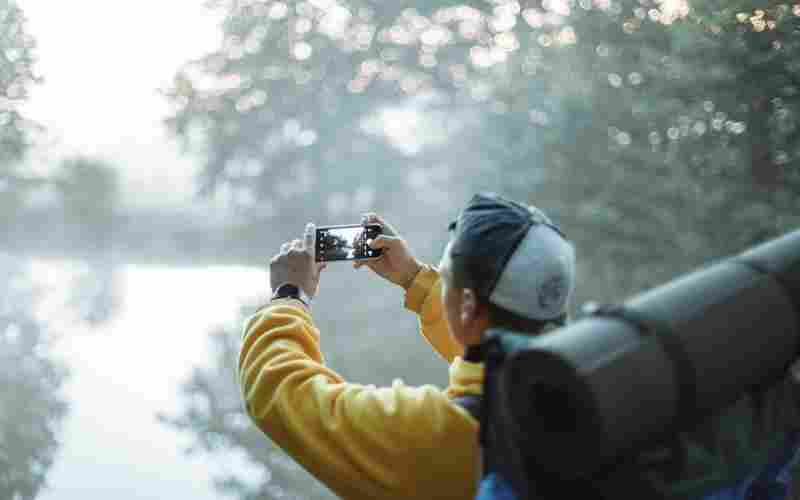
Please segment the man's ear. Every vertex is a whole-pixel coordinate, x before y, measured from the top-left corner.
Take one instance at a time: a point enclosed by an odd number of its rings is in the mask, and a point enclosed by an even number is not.
[[[468,345],[477,344],[481,342],[483,332],[489,327],[489,322],[488,309],[485,303],[479,300],[477,295],[473,289],[462,289],[460,318],[464,343]]]

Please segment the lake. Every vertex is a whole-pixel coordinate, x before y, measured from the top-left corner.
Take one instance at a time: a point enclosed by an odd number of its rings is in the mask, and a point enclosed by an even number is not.
[[[155,416],[159,413],[174,415],[180,410],[180,386],[194,366],[207,364],[210,358],[208,334],[214,327],[236,323],[240,304],[266,295],[268,286],[267,275],[264,269],[232,267],[181,268],[129,265],[119,267],[115,278],[119,304],[112,317],[93,329],[76,320],[66,304],[70,280],[82,271],[81,266],[72,262],[56,260],[37,260],[30,263],[30,276],[45,292],[36,315],[59,335],[52,352],[70,368],[71,375],[63,391],[71,406],[60,435],[62,444],[48,478],[49,488],[37,498],[45,500],[124,500],[165,498],[203,500],[224,498],[213,490],[212,478],[228,470],[251,471],[255,483],[262,473],[237,456],[186,456],[182,451],[190,444],[189,438],[160,423]]]

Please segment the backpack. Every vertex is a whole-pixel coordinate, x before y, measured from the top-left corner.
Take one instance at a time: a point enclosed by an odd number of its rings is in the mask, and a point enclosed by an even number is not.
[[[701,500],[775,500],[788,498],[792,490],[792,476],[800,457],[800,385],[789,372],[784,379],[769,387],[758,388],[745,394],[734,404],[700,422],[693,428],[685,432],[671,434],[658,444],[642,450],[584,478],[559,478],[514,459],[513,445],[498,442],[498,436],[493,435],[487,417],[491,412],[485,397],[472,395],[453,399],[479,421],[484,468],[477,496],[477,500],[506,500],[580,498],[617,499],[623,498]]]

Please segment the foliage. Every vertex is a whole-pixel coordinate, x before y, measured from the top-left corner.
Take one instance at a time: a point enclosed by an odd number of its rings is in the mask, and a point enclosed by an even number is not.
[[[71,239],[85,242],[95,251],[107,250],[114,230],[114,219],[119,201],[118,175],[112,166],[100,160],[86,157],[65,158],[53,179],[53,183],[64,219],[64,224],[72,234]]]
[[[558,124],[546,132],[544,180],[534,195],[557,208],[595,269],[611,268],[620,296],[653,285],[704,262],[731,253],[798,225],[794,205],[800,186],[796,171],[798,141],[793,122],[800,108],[796,93],[797,68],[787,47],[796,47],[800,18],[784,3],[764,12],[751,2],[697,2],[674,18],[666,18],[642,2],[622,2],[616,22],[603,29],[587,29],[600,23],[591,18],[606,15],[593,9],[575,21],[576,32],[590,38],[576,45],[564,59],[572,59],[570,78],[589,83],[580,93],[562,96]],[[636,269],[620,273],[630,261],[636,263]],[[591,244],[603,240],[603,247]]]
[[[367,96],[357,96],[346,91],[358,53],[359,39],[373,37],[366,13],[356,17],[345,11],[326,12],[308,3],[297,5],[298,13],[285,3],[231,2],[223,28],[225,39],[220,50],[187,65],[178,75],[169,97],[179,110],[168,122],[172,129],[191,146],[200,146],[207,154],[204,182],[206,190],[221,192],[254,213],[269,215],[281,210],[288,200],[324,207],[331,200],[335,211],[350,203],[320,197],[313,189],[323,185],[330,194],[343,194],[350,199],[358,196],[369,201],[378,182],[391,183],[398,169],[356,170],[338,167],[349,164],[367,164],[377,158],[387,161],[399,161],[400,155],[359,126],[359,119],[376,107],[376,101]],[[319,33],[308,32],[313,18],[319,23]]]
[[[67,371],[50,357],[50,334],[34,316],[37,296],[18,269],[19,263],[7,256],[0,255],[0,380],[0,491],[0,497],[17,500],[33,500],[42,491],[59,445],[57,437],[60,424],[68,407],[59,392]],[[40,80],[33,70],[35,41],[27,31],[26,21],[22,11],[14,0],[0,0],[0,211],[4,228],[13,222],[18,209],[31,188],[39,185],[40,181],[24,174],[19,165],[31,145],[31,133],[38,127],[20,113],[20,105],[27,99],[29,88]]]
[[[0,196],[0,211],[7,214],[16,207],[25,191],[33,181],[19,171],[19,163],[31,145],[31,132],[38,127],[20,113],[20,106],[27,98],[30,87],[40,80],[33,70],[35,41],[27,31],[26,21],[23,13],[14,0],[0,0]]]
[[[57,433],[68,408],[59,391],[67,373],[61,365],[51,359],[49,352],[51,338],[42,325],[32,317],[36,299],[34,292],[19,273],[11,270],[19,264],[6,257],[0,260],[0,273],[3,285],[0,289],[0,354],[0,442],[0,497],[18,500],[33,500],[46,484],[46,479],[59,445]]]

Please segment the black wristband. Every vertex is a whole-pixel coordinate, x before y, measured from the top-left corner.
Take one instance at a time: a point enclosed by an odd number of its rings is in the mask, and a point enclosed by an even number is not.
[[[308,307],[311,305],[311,298],[303,292],[301,288],[296,285],[289,283],[285,283],[278,286],[275,290],[271,298],[273,300],[286,298],[290,298],[298,300]]]

